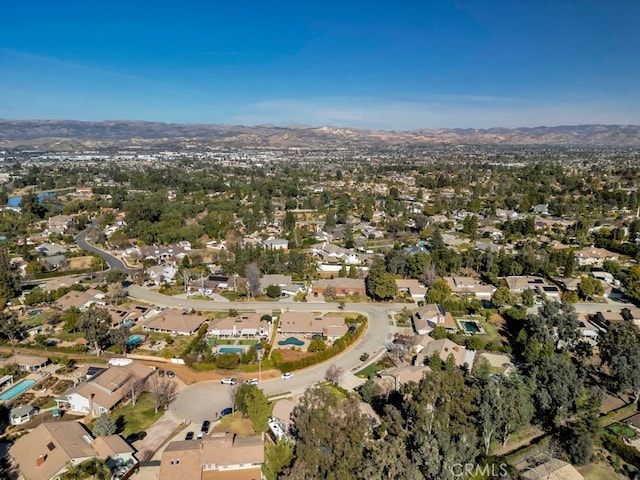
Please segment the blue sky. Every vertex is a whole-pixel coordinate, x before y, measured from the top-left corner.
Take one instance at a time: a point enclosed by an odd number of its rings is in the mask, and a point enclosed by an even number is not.
[[[348,1],[157,1],[115,0],[93,1],[34,1],[3,1],[3,27],[0,31],[0,119],[144,120],[189,123],[277,124],[332,125],[392,130],[446,127],[507,127],[595,123],[640,124],[640,36],[636,32],[640,16],[640,2],[633,0],[590,0]]]

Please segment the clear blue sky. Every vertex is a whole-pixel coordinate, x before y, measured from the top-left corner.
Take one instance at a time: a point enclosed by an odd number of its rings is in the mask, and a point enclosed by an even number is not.
[[[640,0],[472,0],[320,1],[162,1],[111,0],[57,1],[2,1],[0,39],[0,119],[148,120],[186,123],[291,124],[348,126],[387,129],[407,129],[439,127],[506,127],[592,123],[640,124]]]

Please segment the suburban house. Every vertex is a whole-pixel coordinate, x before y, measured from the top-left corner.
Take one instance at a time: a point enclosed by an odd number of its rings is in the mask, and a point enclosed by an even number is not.
[[[435,355],[439,356],[443,362],[446,362],[449,356],[453,356],[456,366],[460,367],[466,365],[472,368],[475,358],[475,351],[466,349],[465,347],[461,346],[446,338],[438,340],[433,339],[427,335],[419,337],[419,343],[413,347],[416,353],[415,362],[416,365],[424,365],[428,363],[429,358]]]
[[[263,275],[260,282],[262,291],[266,291],[267,287],[274,285],[280,287],[282,293],[293,295],[298,293],[303,290],[303,285],[301,284],[294,283],[290,275],[274,274]]]
[[[146,273],[151,281],[157,285],[161,285],[165,283],[170,283],[174,282],[176,274],[178,273],[178,269],[176,265],[172,263],[162,263],[162,264],[151,266],[146,269]]]
[[[176,441],[169,444],[162,455],[158,480],[167,480],[184,479],[195,480],[236,478],[250,480],[258,480],[262,479],[261,466],[265,462],[264,441],[261,436],[252,436],[244,437],[231,433],[224,433],[206,437],[199,442],[189,441]]]
[[[602,267],[604,261],[607,260],[617,261],[619,257],[614,253],[602,248],[592,247],[587,247],[580,250],[576,251],[575,256],[577,262],[579,266],[595,266]]]
[[[18,353],[6,358],[0,360],[0,365],[5,366],[5,365],[16,364],[23,371],[35,372],[49,364],[49,358],[41,356],[22,354]]]
[[[361,264],[362,260],[356,252],[331,243],[324,242],[321,244],[317,244],[311,247],[311,253],[319,257],[324,261],[328,261],[332,260],[341,262],[350,265],[355,264],[353,265]]]
[[[171,309],[163,311],[146,322],[143,327],[146,330],[155,332],[168,333],[175,335],[192,335],[196,333],[200,327],[205,322],[206,317],[194,314],[186,313],[180,310]]]
[[[478,280],[472,277],[452,276],[444,277],[444,279],[450,287],[452,294],[460,296],[474,296],[480,299],[490,299],[495,289],[492,285],[481,284]]]
[[[622,323],[629,320],[623,315],[622,311],[600,311],[590,317],[591,322],[601,329],[605,331],[612,325],[618,323]]]
[[[259,338],[270,338],[272,323],[262,319],[264,314],[258,313],[242,313],[235,317],[228,317],[221,319],[210,320],[208,328],[208,335],[215,337],[225,337],[238,338],[242,337]]]
[[[412,317],[413,321],[414,331],[419,335],[426,335],[433,329],[440,326],[445,328],[449,332],[458,332],[458,327],[450,312],[445,312],[443,308],[435,304],[427,304],[414,312]]]
[[[627,321],[633,322],[636,326],[640,327],[640,308],[636,307],[623,307],[621,312],[622,317]]]
[[[336,296],[341,297],[349,295],[365,295],[366,293],[365,281],[363,279],[341,278],[336,278],[332,279],[325,279],[315,280],[312,285],[312,293],[314,296],[321,295],[325,295],[326,288],[334,288]]]
[[[35,248],[36,251],[41,254],[47,256],[53,256],[65,254],[68,250],[66,246],[50,243],[45,243],[47,244],[42,244]]]
[[[63,474],[70,465],[76,465],[95,457],[106,459],[108,465],[118,461],[124,463],[138,462],[133,455],[133,448],[129,446],[117,435],[111,435],[95,440],[85,426],[78,422],[72,421],[56,421],[41,424],[29,433],[19,438],[8,452],[17,465],[25,480],[56,480]]]
[[[285,312],[281,314],[278,326],[278,332],[284,337],[294,335],[303,335],[306,337],[310,337],[314,335],[322,335],[327,337],[332,340],[342,337],[349,330],[344,317],[319,316],[309,312]]]
[[[107,368],[97,372],[91,379],[72,388],[63,394],[59,398],[55,399],[59,407],[66,407],[72,412],[89,414],[97,417],[104,413],[109,413],[129,397],[132,382],[139,380],[147,380],[155,371],[142,363],[131,362],[125,365],[112,365]]]
[[[30,421],[32,417],[38,414],[40,410],[32,405],[21,405],[11,409],[9,415],[10,425],[20,425],[26,423]]]
[[[159,263],[171,259],[181,259],[186,255],[185,248],[179,245],[169,246],[163,246],[147,245],[139,247],[139,260],[154,260]]]
[[[416,302],[420,301],[424,301],[427,288],[423,285],[416,279],[395,279],[398,290],[398,292],[407,294]]]
[[[262,242],[264,247],[269,250],[284,250],[288,249],[289,243],[288,245],[288,240],[284,239],[276,238],[270,238]]]
[[[96,289],[91,289],[83,292],[72,290],[57,300],[55,304],[63,310],[66,310],[73,307],[81,311],[86,311],[92,304],[105,305],[105,294]]]
[[[548,283],[542,277],[530,276],[508,276],[503,278],[507,286],[512,293],[521,293],[529,289],[536,291],[540,287],[548,286]]]
[[[47,222],[47,233],[65,234],[74,222],[74,216],[68,215],[56,215],[49,218]]]

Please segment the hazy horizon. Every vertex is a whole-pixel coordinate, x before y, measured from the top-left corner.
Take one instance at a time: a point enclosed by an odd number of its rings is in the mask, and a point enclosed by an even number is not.
[[[241,5],[195,2],[187,6],[168,2],[150,7],[148,3],[117,0],[110,2],[35,1],[25,4],[13,2],[4,7],[5,27],[0,34],[0,117],[14,119],[71,118],[90,122],[116,118],[173,123],[307,125],[392,130],[413,130],[425,128],[519,128],[545,125],[640,124],[640,63],[634,61],[640,48],[640,37],[635,33],[640,2],[565,1],[513,2],[490,0],[479,2],[428,1],[399,4],[392,2],[247,2]]]

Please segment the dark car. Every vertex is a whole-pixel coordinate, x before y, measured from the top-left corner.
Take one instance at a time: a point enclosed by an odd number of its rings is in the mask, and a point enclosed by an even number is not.
[[[157,373],[159,377],[164,377],[165,373],[165,371],[161,369],[157,370]]]
[[[210,422],[209,420],[205,420],[202,425],[201,430],[201,432],[207,433],[209,430],[210,426]]]
[[[221,410],[220,415],[222,417],[224,417],[232,414],[233,413],[233,409],[230,407],[228,407]]]
[[[127,436],[125,440],[130,444],[140,440],[144,439],[147,435],[145,431],[143,431],[139,432],[133,433],[128,436]]]
[[[193,440],[194,436],[194,432],[193,431],[188,431],[185,437],[185,440]]]
[[[175,373],[173,371],[169,370],[166,373],[167,377],[169,378],[173,378],[175,377]]]

